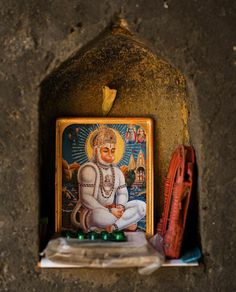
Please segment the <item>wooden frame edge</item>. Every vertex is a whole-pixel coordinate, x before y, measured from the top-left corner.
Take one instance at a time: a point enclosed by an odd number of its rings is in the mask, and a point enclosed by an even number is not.
[[[148,144],[146,150],[147,150],[148,164],[147,163],[148,169],[148,177],[147,181],[151,181],[147,186],[147,193],[149,194],[146,199],[147,206],[146,219],[146,233],[147,237],[151,237],[154,233],[154,158],[153,151],[154,153],[153,144],[153,119],[144,117],[142,118],[138,117],[138,118],[133,117],[123,118],[113,117],[103,118],[105,117],[79,118],[74,117],[70,118],[57,118],[56,122],[56,126],[55,163],[55,232],[60,232],[62,227],[62,216],[61,212],[62,202],[61,194],[62,190],[62,136],[64,131],[66,127],[73,123],[88,124],[110,124],[114,123],[127,124],[131,123],[142,124],[146,124],[148,129],[148,133],[150,137],[147,138]]]

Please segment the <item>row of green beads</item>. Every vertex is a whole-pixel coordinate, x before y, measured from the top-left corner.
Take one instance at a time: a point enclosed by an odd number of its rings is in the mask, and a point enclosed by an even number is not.
[[[93,231],[86,233],[82,232],[84,231],[73,232],[70,231],[66,232],[66,238],[68,239],[72,238],[76,238],[80,240],[88,239],[93,240],[101,239],[104,241],[110,241],[108,240],[115,241],[126,241],[126,238],[123,231],[115,231],[112,233],[108,233],[107,231],[103,231],[100,233]]]

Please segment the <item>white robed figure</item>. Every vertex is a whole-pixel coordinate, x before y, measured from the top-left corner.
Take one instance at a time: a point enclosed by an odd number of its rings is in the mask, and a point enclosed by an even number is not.
[[[145,216],[146,212],[146,205],[144,201],[136,200],[128,201],[128,192],[124,176],[121,170],[114,164],[116,148],[116,135],[112,129],[105,126],[101,126],[90,139],[91,146],[93,150],[93,160],[82,165],[78,172],[79,196],[79,200],[71,215],[71,220],[74,226],[82,228],[85,231],[89,231],[99,229],[104,229],[110,232],[114,230],[120,230],[124,229],[133,230],[137,229],[137,222]],[[78,211],[80,212],[80,221],[79,223],[76,216]]]

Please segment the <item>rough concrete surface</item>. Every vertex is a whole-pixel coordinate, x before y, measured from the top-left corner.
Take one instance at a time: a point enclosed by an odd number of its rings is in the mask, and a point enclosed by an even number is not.
[[[235,146],[236,140],[235,130],[236,126],[235,76],[236,66],[236,5],[234,1],[132,1],[67,1],[63,0],[53,1],[13,1],[0,1],[0,33],[1,37],[0,76],[0,106],[1,110],[0,123],[1,127],[0,136],[0,179],[1,185],[0,240],[0,289],[4,291],[109,291],[143,291],[236,291],[235,271],[236,241],[235,229],[236,225],[235,216],[236,201],[234,197],[236,182]],[[109,26],[112,19],[118,14],[125,18],[134,32],[148,45],[157,56],[163,58],[183,73],[187,81],[190,116],[189,126],[191,140],[196,150],[198,165],[198,185],[199,217],[203,262],[198,268],[162,268],[149,276],[140,276],[136,269],[114,270],[71,270],[40,270],[36,268],[39,247],[38,236],[39,207],[41,198],[39,176],[39,136],[39,116],[42,112],[40,106],[40,86],[45,78],[70,57],[97,37]]]

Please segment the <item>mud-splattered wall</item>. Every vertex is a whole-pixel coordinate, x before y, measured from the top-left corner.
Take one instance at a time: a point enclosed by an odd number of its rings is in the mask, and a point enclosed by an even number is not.
[[[233,79],[236,69],[235,16],[236,8],[233,0],[218,5],[213,1],[202,2],[181,1],[12,1],[1,4],[1,64],[0,68],[1,116],[0,148],[1,162],[1,205],[0,222],[1,244],[1,289],[12,291],[79,291],[137,290],[176,291],[188,290],[231,291],[236,288],[233,273],[235,262],[235,202],[234,198],[235,182],[235,105],[235,83]],[[45,114],[43,107],[48,104],[45,99],[47,95],[40,92],[42,82],[58,67],[75,53],[83,54],[85,48],[103,46],[104,30],[108,27],[115,14],[119,14],[127,20],[131,28],[146,45],[140,47],[137,42],[132,48],[142,52],[144,64],[150,63],[155,67],[151,72],[144,70],[144,76],[136,76],[141,70],[136,70],[140,60],[133,60],[130,64],[128,83],[126,85],[122,76],[115,80],[113,72],[119,73],[123,63],[115,62],[115,69],[109,52],[111,68],[96,76],[102,83],[114,81],[110,85],[119,87],[120,93],[111,114],[119,116],[121,107],[125,116],[129,114],[128,108],[132,106],[132,115],[136,115],[142,106],[145,115],[151,115],[155,117],[164,104],[155,102],[156,93],[162,88],[165,78],[158,80],[158,66],[162,65],[170,71],[170,95],[174,92],[180,94],[186,102],[190,112],[189,121],[190,138],[196,149],[198,164],[198,188],[201,241],[204,255],[204,263],[198,268],[164,268],[147,277],[141,277],[134,269],[122,270],[35,270],[38,256],[38,235],[37,231],[41,193],[39,179],[40,160],[39,151],[42,142],[47,143],[39,132],[39,115]],[[96,80],[90,80],[89,86],[94,89],[95,100],[91,97],[92,91],[84,91],[78,86],[72,90],[82,96],[79,113],[100,115],[99,111],[93,111],[87,103],[99,102],[99,89]],[[181,114],[182,125],[179,129],[184,129],[185,106],[181,103],[178,110]],[[134,108],[134,101],[139,92],[146,102]],[[120,37],[117,46],[125,49],[129,42],[125,37]],[[188,95],[181,74],[177,83],[172,78],[182,73],[187,82]],[[70,90],[66,95],[61,91],[63,99],[76,97]],[[60,109],[60,97],[54,96],[56,106]],[[168,93],[165,89],[160,96],[168,98]],[[159,60],[164,59],[178,71]],[[142,80],[143,86],[137,86],[138,81]],[[135,75],[133,88],[130,82]],[[60,87],[60,81],[53,84]],[[120,56],[121,48],[115,56]],[[172,131],[170,139],[175,139]],[[52,96],[48,102],[52,102]]]

